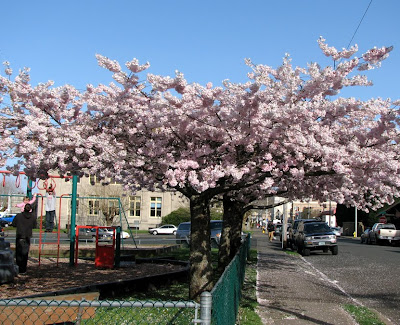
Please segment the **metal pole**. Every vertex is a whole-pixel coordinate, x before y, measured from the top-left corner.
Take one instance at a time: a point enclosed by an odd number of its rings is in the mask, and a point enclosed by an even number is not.
[[[201,324],[206,325],[210,325],[211,323],[211,318],[212,300],[212,296],[210,292],[205,291],[201,293],[200,298],[200,302],[201,308],[200,306],[201,314]]]
[[[286,249],[287,247],[286,235],[287,221],[287,204],[286,202],[283,206],[283,214],[281,234],[282,234],[282,249]]]
[[[354,237],[358,237],[357,234],[357,227],[358,229],[357,224],[358,224],[357,219],[357,207],[355,207],[355,228]]]
[[[32,199],[32,185],[33,187],[32,181],[29,177],[28,179],[27,188],[27,197],[29,197],[29,199]]]
[[[70,235],[70,260],[69,264],[70,266],[74,266],[75,264],[74,260],[75,250],[75,243],[76,235],[75,231],[76,217],[76,213],[77,191],[78,176],[73,174],[72,182],[72,194],[71,201],[72,199],[71,208],[71,214]]]
[[[115,247],[114,266],[115,268],[119,268],[120,267],[120,263],[121,245],[121,226],[119,226],[114,230],[115,234],[115,239],[116,243]]]

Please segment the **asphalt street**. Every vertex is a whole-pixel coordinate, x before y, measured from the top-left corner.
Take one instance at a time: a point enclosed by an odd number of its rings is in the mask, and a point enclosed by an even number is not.
[[[343,304],[351,304],[364,306],[377,311],[383,321],[387,324],[400,324],[400,312],[398,308],[400,295],[399,268],[399,259],[400,247],[361,245],[357,239],[351,238],[339,238],[339,254],[335,256],[330,253],[314,252],[307,257],[289,255],[282,251],[279,239],[269,243],[266,237],[259,231],[255,231],[253,247],[257,247],[259,253],[258,282],[257,289],[261,315],[265,324],[354,324],[353,320],[343,309]]]
[[[336,256],[328,256],[322,253],[316,253],[303,259],[324,274],[332,281],[339,284],[345,293],[365,306],[378,311],[390,319],[396,324],[400,324],[400,247],[396,246],[382,245],[384,246],[360,244],[359,239],[349,238],[339,238],[339,254]]]

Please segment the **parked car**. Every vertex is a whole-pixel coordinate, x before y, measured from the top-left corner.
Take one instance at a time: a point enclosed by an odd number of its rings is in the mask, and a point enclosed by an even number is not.
[[[293,224],[289,223],[287,224],[286,233],[286,240],[287,242],[288,238],[292,225]],[[282,242],[283,236],[283,232],[281,229],[280,237],[280,241]]]
[[[211,220],[210,223],[210,231],[211,247],[215,248],[219,246],[220,242],[223,224],[223,220]],[[191,223],[189,222],[184,222],[179,225],[176,233],[176,237],[177,243],[182,243],[183,240],[189,244],[190,242],[190,231]]]
[[[220,242],[223,225],[223,221],[221,220],[211,220],[210,223],[211,237],[210,235],[211,241],[211,246],[212,248],[216,248],[219,246]]]
[[[0,226],[3,227],[7,227],[11,226],[13,220],[15,216],[15,214],[8,214],[4,215],[4,216],[0,218]]]
[[[337,239],[329,226],[325,222],[317,221],[312,222],[306,221],[299,221],[298,226],[294,241],[297,248],[298,252],[305,256],[309,256],[311,251],[320,250],[326,252],[331,251],[333,255],[337,255],[338,253]]]
[[[386,223],[375,223],[371,229],[371,230],[368,235],[369,235],[368,242],[369,244],[373,243],[377,244],[390,243],[400,243],[400,230],[396,230],[396,228],[394,224]]]
[[[96,239],[96,228],[79,228],[79,234],[78,232],[79,240],[88,240],[95,241]],[[110,241],[113,239],[113,235],[102,228],[99,228],[98,237],[99,235],[99,241]]]
[[[337,236],[335,237],[340,237],[342,232],[342,231],[341,227],[331,227],[332,232]]]
[[[120,235],[120,236],[122,239],[126,239],[130,238],[130,234],[127,232],[121,230]],[[113,234],[113,230],[114,232],[113,228],[107,228],[105,229],[108,233]]]
[[[149,233],[154,235],[163,234],[168,234],[176,235],[177,227],[174,225],[168,224],[155,228],[150,228],[148,231]]]
[[[300,222],[314,222],[318,220],[314,219],[295,219],[292,223],[290,229],[289,227],[289,232],[287,236],[287,246],[293,250],[297,249],[296,245],[295,244],[295,236],[297,232],[298,226]]]
[[[278,237],[280,238],[282,234],[283,225],[280,223],[276,224],[275,225],[274,237]]]
[[[184,222],[179,224],[176,233],[176,243],[178,244],[185,243],[189,244],[190,240],[191,223],[189,222]]]
[[[369,233],[371,230],[370,228],[366,228],[362,234],[361,233],[360,239],[362,245],[364,243],[369,244]]]

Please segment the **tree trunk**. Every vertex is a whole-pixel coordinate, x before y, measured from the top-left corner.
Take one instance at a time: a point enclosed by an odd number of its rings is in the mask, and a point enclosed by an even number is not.
[[[244,204],[231,199],[228,195],[223,195],[223,206],[224,210],[223,221],[223,230],[221,236],[220,246],[219,250],[218,271],[220,273],[224,272],[223,271],[233,258],[238,250],[240,246],[241,242],[242,220],[242,209]]]
[[[208,291],[212,289],[213,285],[212,281],[213,277],[212,263],[211,259],[210,226],[209,200],[208,196],[201,194],[197,194],[189,197],[190,201],[191,219],[190,259],[190,286],[189,291],[190,299],[199,299],[200,295],[203,291]]]

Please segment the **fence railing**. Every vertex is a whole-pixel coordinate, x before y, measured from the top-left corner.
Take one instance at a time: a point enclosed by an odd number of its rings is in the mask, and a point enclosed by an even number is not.
[[[183,325],[197,323],[207,325],[228,325],[235,324],[241,296],[241,289],[244,281],[246,262],[250,247],[250,235],[248,235],[241,246],[239,251],[223,273],[211,292],[202,292],[200,304],[193,301],[155,301],[79,300],[59,300],[21,299],[0,299],[0,324],[20,325],[41,324],[68,324],[109,325],[114,324],[118,325],[129,324],[168,324]]]
[[[212,319],[211,324],[216,325],[231,325],[235,324],[236,319],[238,312],[241,295],[241,291],[244,280],[245,274],[246,263],[250,248],[250,234],[249,234],[242,245],[234,258],[227,267],[214,287],[211,292],[212,300]]]
[[[83,324],[94,325],[151,324],[179,324],[186,325],[194,322],[199,323],[198,314],[201,305],[193,301],[122,301],[94,300],[90,301],[82,300],[78,301],[52,300],[5,299],[0,301],[0,324],[20,325],[41,324]]]

